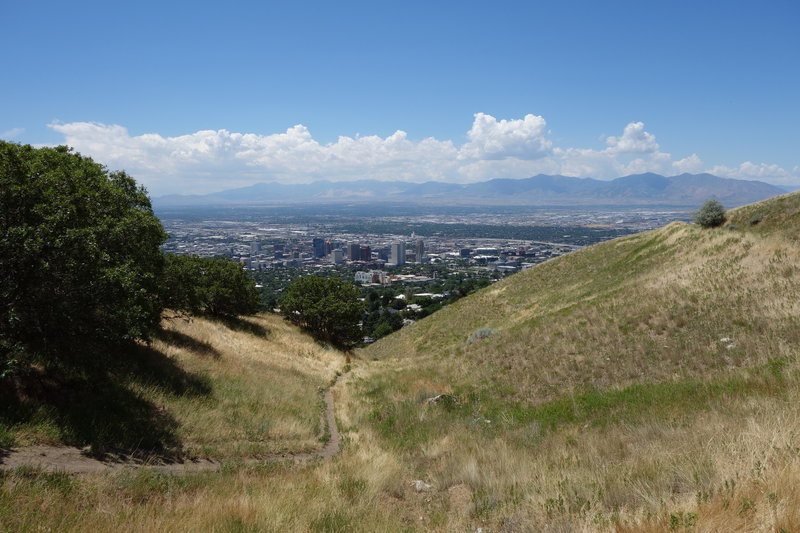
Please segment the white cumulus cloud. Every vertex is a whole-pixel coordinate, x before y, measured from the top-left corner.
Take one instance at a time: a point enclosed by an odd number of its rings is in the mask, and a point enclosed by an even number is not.
[[[611,153],[638,154],[655,153],[659,151],[659,146],[653,134],[644,131],[644,122],[634,122],[627,125],[624,129],[623,134],[619,137],[610,136],[605,140],[608,146],[607,150]]]
[[[478,112],[474,117],[473,125],[467,134],[469,141],[461,147],[459,154],[460,159],[506,159],[510,158],[527,159],[536,159],[546,156],[550,151],[552,144],[546,137],[546,121],[540,116],[529,114],[522,119],[510,120],[498,120],[493,116]]]
[[[441,141],[431,138],[410,142],[405,132],[399,131],[385,138],[375,136],[341,137],[334,143],[323,145],[316,141],[305,126],[296,125],[281,133],[266,135],[234,133],[224,130],[205,130],[182,136],[166,137],[156,134],[132,135],[122,126],[79,122],[66,124],[53,123],[49,127],[64,135],[66,144],[112,168],[126,170],[153,191],[185,192],[206,192],[263,181],[306,182],[316,179],[349,180],[372,178],[397,180],[436,179],[453,179],[457,152],[451,141]]]
[[[155,195],[170,193],[204,193],[266,181],[297,183],[325,179],[335,181],[366,179],[416,181],[434,180],[456,182],[467,182],[495,178],[526,178],[540,173],[609,179],[633,173],[654,172],[669,175],[707,171],[726,177],[763,180],[781,184],[800,183],[800,169],[785,170],[775,165],[746,163],[734,168],[718,166],[708,169],[695,153],[678,160],[661,149],[654,134],[647,131],[643,122],[631,122],[624,127],[621,135],[607,137],[603,148],[597,149],[554,145],[549,137],[544,117],[529,114],[520,119],[497,119],[489,114],[477,113],[467,134],[467,141],[459,146],[452,141],[433,138],[410,139],[407,133],[399,130],[388,136],[341,136],[334,142],[323,144],[316,140],[308,128],[299,124],[279,133],[268,134],[240,133],[223,130],[204,130],[168,138],[157,133],[133,135],[123,126],[87,122],[53,123],[48,126],[64,136],[64,143],[114,169],[126,170]]]
[[[796,185],[800,184],[800,166],[795,166],[790,172],[777,165],[764,163],[756,164],[746,160],[737,167],[729,167],[721,165],[714,166],[709,172],[718,176],[739,179],[764,181],[778,185]]]

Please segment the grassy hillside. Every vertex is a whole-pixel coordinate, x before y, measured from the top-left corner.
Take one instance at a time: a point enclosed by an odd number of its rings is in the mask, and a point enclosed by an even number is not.
[[[445,493],[452,487],[467,486],[473,501],[472,514],[497,527],[508,521],[539,525],[560,524],[563,530],[632,526],[717,528],[732,530],[749,522],[757,530],[781,530],[764,524],[791,524],[787,531],[799,528],[795,488],[784,481],[797,470],[797,448],[791,443],[800,430],[798,416],[799,277],[800,195],[793,194],[731,211],[729,225],[712,231],[678,222],[658,230],[606,242],[551,261],[500,282],[374,344],[361,355],[375,361],[360,385],[372,408],[364,416],[377,435]],[[451,394],[434,406],[424,400],[438,394]]]
[[[704,230],[696,226],[676,223],[661,229],[615,240],[555,259],[502,281],[370,347],[364,355],[371,358],[420,357],[432,360],[449,375],[469,381],[486,380],[489,388],[504,387],[506,397],[535,404],[569,392],[677,378],[704,377],[790,355],[800,339],[797,278],[798,258],[793,232],[770,233],[768,220],[754,227],[744,225],[735,230]],[[489,338],[473,338],[483,328],[492,330]]]
[[[683,223],[601,244],[550,261],[497,283],[358,352],[351,373],[333,390],[344,448],[333,460],[302,465],[231,463],[220,472],[173,476],[150,470],[80,477],[26,470],[2,474],[0,529],[126,531],[477,531],[530,532],[617,531],[800,531],[800,382],[799,341],[800,193],[736,209],[725,227],[707,230]],[[239,457],[274,445],[250,448],[251,433],[265,417],[285,441],[301,447],[314,440],[318,397],[311,389],[330,378],[342,355],[324,350],[271,316],[249,322],[268,330],[266,337],[212,322],[173,323],[154,349],[204,386],[187,395],[131,384],[132,390],[162,407],[176,423],[175,441],[198,454]],[[14,439],[30,438],[13,426]]]
[[[54,369],[21,377],[16,396],[0,412],[0,434],[6,445],[56,444],[61,443],[93,447],[98,451],[111,450],[213,458],[251,457],[271,453],[312,449],[319,445],[321,401],[318,390],[330,382],[343,359],[337,351],[324,349],[272,314],[221,322],[201,318],[164,320],[163,330],[150,346],[140,345],[109,359],[97,368],[74,373],[66,379]]]

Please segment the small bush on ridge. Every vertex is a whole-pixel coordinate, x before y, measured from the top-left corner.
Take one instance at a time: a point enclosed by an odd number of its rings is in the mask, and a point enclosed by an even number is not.
[[[718,201],[713,199],[705,202],[695,215],[694,222],[704,228],[711,228],[720,226],[725,222],[726,216],[726,211],[722,204]]]

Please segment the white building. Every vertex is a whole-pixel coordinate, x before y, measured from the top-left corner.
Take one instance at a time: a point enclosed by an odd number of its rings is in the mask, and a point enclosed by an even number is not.
[[[355,273],[355,281],[361,283],[367,284],[374,283],[387,284],[389,283],[389,279],[386,272],[378,270],[373,270],[369,271],[360,271]]]

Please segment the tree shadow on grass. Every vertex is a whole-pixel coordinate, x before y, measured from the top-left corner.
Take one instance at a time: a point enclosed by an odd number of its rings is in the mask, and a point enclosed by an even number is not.
[[[177,365],[175,360],[165,355],[151,346],[138,343],[132,343],[118,350],[119,356],[110,361],[106,368],[110,373],[120,379],[147,387],[153,387],[168,395],[193,397],[209,395],[212,391],[208,378],[200,374],[189,372]],[[191,343],[207,346],[217,358],[220,354],[211,346],[184,335]]]
[[[222,354],[214,347],[210,344],[196,339],[184,333],[173,330],[162,329],[155,335],[158,339],[166,343],[177,347],[184,348],[199,355],[211,357],[218,360]]]
[[[121,347],[85,348],[98,351],[96,359],[81,366],[65,365],[50,368],[34,367],[25,373],[0,381],[0,424],[12,428],[26,426],[34,432],[42,433],[65,444],[83,447],[89,446],[93,454],[101,455],[108,452],[145,458],[155,456],[177,458],[181,456],[181,443],[177,433],[178,422],[137,390],[154,389],[164,394],[178,396],[209,396],[212,388],[203,377],[189,373],[177,366],[170,358],[148,346],[136,344]]]
[[[217,317],[208,317],[209,319],[224,325],[230,329],[250,334],[261,337],[266,337],[269,333],[269,329],[259,324],[252,322],[241,317],[223,316]]]

